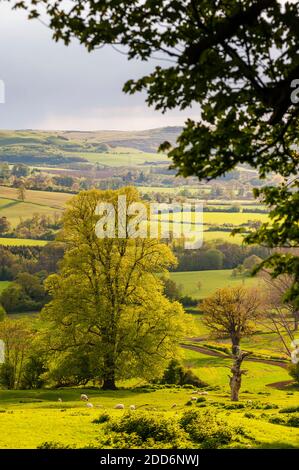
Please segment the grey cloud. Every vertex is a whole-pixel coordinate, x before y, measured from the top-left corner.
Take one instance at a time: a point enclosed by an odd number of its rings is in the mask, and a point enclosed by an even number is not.
[[[127,79],[139,77],[151,70],[155,64],[133,61],[127,61],[126,57],[107,47],[89,54],[82,46],[75,43],[67,47],[60,43],[55,43],[51,37],[51,31],[38,21],[28,21],[24,13],[10,10],[10,6],[0,3],[0,55],[1,59],[0,78],[6,84],[6,104],[0,106],[0,128],[40,128],[44,126],[51,128],[67,128],[72,125],[85,129],[91,126],[95,128],[120,128],[125,129],[143,126],[150,127],[181,124],[188,113],[182,114],[176,111],[164,116],[147,108],[144,101],[144,95],[128,96],[122,93],[122,86]]]

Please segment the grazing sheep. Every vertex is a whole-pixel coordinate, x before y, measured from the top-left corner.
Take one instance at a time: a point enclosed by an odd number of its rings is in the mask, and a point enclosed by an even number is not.
[[[58,402],[62,402],[62,399],[60,398],[58,398]]]
[[[92,408],[95,406],[93,404],[89,402],[89,403],[86,404],[86,407],[88,408]]]
[[[80,400],[81,399],[83,401],[88,401],[89,399],[87,395],[85,394],[81,394]]]
[[[125,405],[123,404],[118,404],[113,408],[118,409],[125,409]]]
[[[176,405],[178,404],[174,403],[171,408],[174,408],[178,406]]]
[[[200,396],[201,395],[206,395],[210,394],[206,391],[201,391],[203,392],[198,392]]]
[[[197,399],[197,397],[193,396],[191,398],[192,401],[196,401]]]
[[[134,405],[130,405],[130,407],[129,407],[131,411],[136,410],[136,406]]]

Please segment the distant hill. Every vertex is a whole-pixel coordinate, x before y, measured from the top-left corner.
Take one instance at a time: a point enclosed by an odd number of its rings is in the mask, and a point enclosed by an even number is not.
[[[77,140],[81,142],[89,142],[93,144],[100,143],[104,143],[111,147],[123,147],[134,148],[144,152],[155,153],[161,143],[167,140],[172,144],[175,144],[177,138],[182,131],[182,127],[162,127],[164,128],[159,128],[140,131],[89,131],[91,132],[70,131],[60,132],[61,135],[71,140]]]
[[[32,130],[0,131],[0,161],[7,161],[11,163],[15,163],[21,161],[28,161],[28,164],[40,163],[43,158],[45,163],[51,164],[52,159],[54,164],[65,163],[65,159],[70,159],[74,162],[87,161],[86,154],[91,154],[108,153],[115,148],[122,147],[148,153],[156,153],[160,144],[166,140],[174,144],[182,128],[178,127],[167,127],[140,131],[92,131],[88,132],[84,131],[42,131]]]

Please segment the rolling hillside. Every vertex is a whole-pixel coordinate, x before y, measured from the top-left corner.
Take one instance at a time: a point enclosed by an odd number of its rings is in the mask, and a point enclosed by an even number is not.
[[[89,132],[73,131],[38,131],[32,130],[0,131],[0,162],[17,163],[26,163],[30,165],[39,165],[43,164],[56,165],[75,163],[93,162],[106,163],[99,157],[109,154],[124,154],[126,164],[128,156],[139,157],[140,162],[149,161],[155,156],[155,161],[163,161],[163,155],[155,155],[160,144],[166,140],[173,144],[182,129],[178,127],[167,127],[143,131],[93,131]]]

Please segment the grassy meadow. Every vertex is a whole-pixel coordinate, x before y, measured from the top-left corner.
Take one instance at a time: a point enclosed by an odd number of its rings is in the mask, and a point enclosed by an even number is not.
[[[299,427],[284,423],[295,422],[298,416],[298,404],[299,388],[292,384],[287,369],[287,362],[275,360],[282,348],[276,337],[265,330],[260,330],[242,341],[243,348],[254,352],[253,357],[245,360],[243,367],[248,372],[243,376],[240,400],[237,404],[232,404],[230,400],[228,378],[231,359],[226,353],[212,348],[215,341],[209,335],[202,321],[202,315],[194,314],[194,328],[189,334],[199,338],[187,339],[181,349],[181,359],[185,367],[189,368],[208,385],[207,394],[198,404],[189,401],[197,392],[196,388],[152,386],[140,379],[118,382],[118,391],[101,391],[94,387],[7,391],[0,389],[0,448],[37,448],[45,446],[54,446],[75,448],[102,447],[105,436],[106,423],[98,424],[93,422],[103,414],[110,420],[120,419],[127,414],[130,405],[135,405],[137,410],[129,413],[147,413],[151,416],[162,416],[174,422],[180,419],[183,413],[192,410],[214,413],[225,422],[242,431],[240,441],[231,443],[228,447],[255,448],[299,448]],[[211,294],[215,288],[242,282],[231,277],[231,270],[171,273],[171,277],[184,286],[184,293],[200,298]],[[93,408],[88,408],[80,399],[80,393],[86,393]],[[245,278],[245,285],[255,285],[257,280],[253,278]],[[125,410],[114,409],[117,403],[124,404]],[[8,282],[0,282],[0,291],[7,286]],[[221,345],[229,347],[228,340],[221,340]],[[199,280],[203,287],[198,291],[196,285]]]
[[[267,222],[267,214],[261,213],[254,213],[232,212],[203,212],[203,225],[217,225],[221,226],[225,223],[226,224],[236,225],[236,226],[248,223],[248,221],[256,220],[260,222]],[[175,213],[171,215],[171,219],[175,224],[181,220],[181,214]],[[162,214],[159,218],[162,221],[168,220],[168,217]],[[195,220],[195,215],[193,212],[191,215],[191,221]]]
[[[184,295],[187,295],[198,299],[206,297],[212,294],[216,288],[221,288],[230,286],[243,285],[246,287],[256,286],[260,281],[259,279],[252,277],[239,278],[232,277],[232,270],[224,270],[211,270],[201,271],[179,272],[171,272],[169,277],[182,286]],[[201,285],[200,290],[198,286],[199,281]]]
[[[42,246],[46,245],[49,241],[41,240],[28,239],[14,238],[1,238],[0,236],[0,245],[7,246]]]
[[[129,167],[140,166],[150,164],[163,163],[167,164],[167,157],[160,154],[143,152],[130,148],[117,147],[112,149],[108,152],[94,153],[85,153],[83,152],[79,155],[87,160],[92,163],[96,163],[104,166],[113,167]],[[66,157],[68,154],[66,152]],[[73,154],[69,154],[70,156]]]
[[[12,227],[14,228],[23,220],[31,217],[36,214],[48,216],[53,216],[62,212],[64,206],[71,196],[63,193],[56,193],[52,192],[27,190],[25,201],[21,201],[17,199],[17,191],[15,188],[11,188],[0,186],[0,217],[6,217],[11,224]]]
[[[10,282],[11,281],[0,281],[0,295],[1,293],[1,292],[9,286]]]
[[[239,234],[232,235],[230,231],[221,231],[213,230],[209,231],[205,230],[203,232],[203,240],[204,242],[208,242],[218,240],[222,240],[226,242],[233,243],[241,245],[243,242],[243,235]]]
[[[31,391],[0,391],[0,448],[36,448],[47,442],[65,447],[78,448],[91,446],[100,447],[106,424],[97,424],[92,421],[104,413],[113,419],[122,417],[130,405],[136,405],[138,414],[138,407],[154,416],[162,415],[171,420],[178,420],[184,411],[191,410],[187,404],[196,391],[182,388],[147,389],[145,394],[143,390],[123,388],[117,391],[109,392],[83,388],[78,389],[43,390]],[[199,376],[210,384],[208,395],[204,402],[199,404],[203,411],[217,412],[218,416],[233,426],[242,427],[245,441],[233,446],[255,448],[294,448],[299,446],[299,429],[270,422],[275,418],[294,416],[294,413],[282,414],[281,410],[298,405],[298,390],[290,386],[284,391],[269,386],[269,384],[288,379],[288,373],[280,367],[272,365],[246,362],[247,374],[245,378],[240,403],[234,409],[229,400],[227,382],[227,374],[230,363],[228,359],[209,357],[193,351],[183,350],[185,364],[193,368]],[[87,393],[94,408],[89,409],[80,400],[80,393]],[[117,403],[125,404],[125,410],[113,409]],[[193,404],[192,409],[197,409],[197,405]]]
[[[26,190],[26,203],[30,203],[39,206],[45,206],[54,209],[63,209],[66,203],[72,196],[72,194],[61,193],[61,192]],[[22,203],[18,199],[18,193],[16,188],[0,186],[0,208],[5,200],[10,203],[14,201],[18,203]]]

